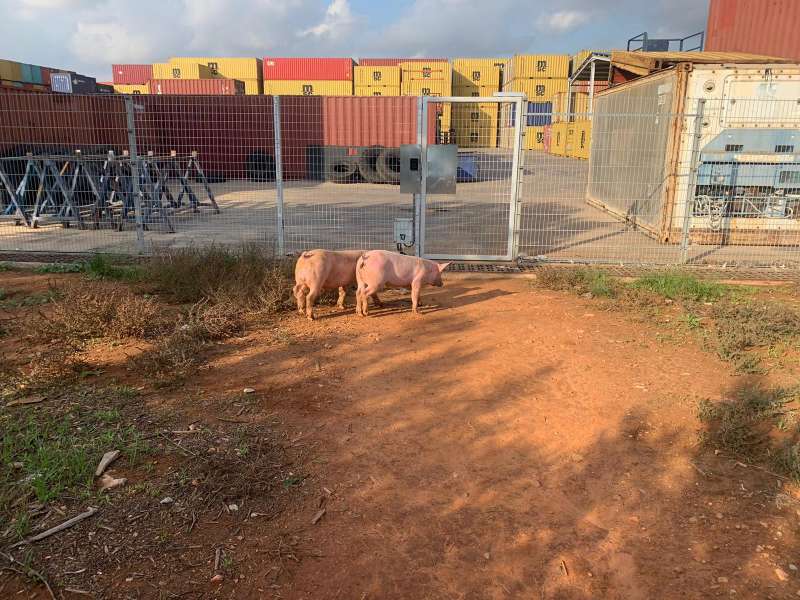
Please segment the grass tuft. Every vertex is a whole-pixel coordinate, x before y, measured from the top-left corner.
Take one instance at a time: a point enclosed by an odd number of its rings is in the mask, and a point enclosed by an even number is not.
[[[537,284],[551,290],[568,291],[581,295],[590,294],[594,297],[604,297],[608,298],[615,297],[619,288],[619,284],[617,280],[606,273],[598,270],[579,268],[543,268],[537,274]]]
[[[630,285],[633,287],[648,290],[670,300],[689,300],[699,302],[713,302],[719,300],[728,294],[730,287],[716,282],[703,280],[692,275],[675,271],[663,273],[653,273],[639,278]]]
[[[765,462],[784,475],[800,481],[800,430],[798,418],[798,402],[800,398],[800,388],[780,388],[768,389],[758,385],[741,389],[732,399],[716,403],[705,400],[698,405],[698,417],[706,426],[700,437],[705,445],[730,452],[741,460]]]

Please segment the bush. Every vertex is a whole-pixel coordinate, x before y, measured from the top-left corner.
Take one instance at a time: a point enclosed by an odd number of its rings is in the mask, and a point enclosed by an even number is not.
[[[34,335],[44,341],[61,341],[75,348],[90,339],[101,338],[119,339],[133,337],[147,339],[164,330],[165,320],[155,299],[136,295],[126,288],[120,285],[91,281],[71,282],[60,289],[60,298],[52,303],[48,315],[31,321],[31,325]]]
[[[290,296],[290,265],[276,259],[264,246],[250,244],[234,248],[229,248],[218,246],[169,249],[158,252],[146,266],[144,276],[159,292],[169,295],[177,301],[195,303],[207,298],[213,303],[224,304],[236,309],[271,313],[280,309]]]

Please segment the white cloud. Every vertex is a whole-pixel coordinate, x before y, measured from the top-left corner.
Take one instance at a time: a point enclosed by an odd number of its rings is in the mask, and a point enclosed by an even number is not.
[[[151,57],[153,45],[159,42],[145,31],[131,32],[126,24],[114,21],[102,23],[90,23],[78,22],[76,29],[69,39],[69,48],[77,58],[90,64],[115,63],[133,63],[145,61]]]
[[[246,56],[505,56],[518,52],[572,52],[583,47],[607,48],[624,46],[627,38],[646,30],[653,35],[682,36],[703,29],[708,0],[536,0],[413,0],[401,2],[369,3],[350,0],[138,0],[129,3],[116,0],[0,0],[0,57],[67,68],[103,78],[109,77],[111,62],[161,62],[170,56],[211,55]],[[543,28],[537,27],[538,15],[545,15]]]
[[[336,38],[344,37],[351,31],[356,20],[353,15],[348,0],[332,0],[329,6],[327,7],[323,21],[316,25],[299,32],[299,35],[304,37],[308,36]]]
[[[542,15],[537,21],[537,26],[542,30],[563,33],[573,30],[583,25],[589,21],[589,13],[585,10],[562,10],[550,14]]]

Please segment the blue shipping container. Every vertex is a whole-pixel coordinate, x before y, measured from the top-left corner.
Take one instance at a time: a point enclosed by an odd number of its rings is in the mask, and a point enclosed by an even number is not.
[[[528,112],[527,123],[528,126],[541,126],[550,125],[552,121],[552,102],[528,102],[527,114]]]

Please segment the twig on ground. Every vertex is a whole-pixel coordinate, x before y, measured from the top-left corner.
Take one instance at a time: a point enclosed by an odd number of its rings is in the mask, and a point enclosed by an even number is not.
[[[52,600],[56,600],[56,597],[48,581],[41,573],[26,565],[16,560],[13,556],[4,553],[0,553],[3,556],[12,564],[18,564],[26,570],[18,569],[12,566],[4,566],[0,567],[0,570],[8,570],[26,577],[32,577],[40,581],[46,588]]]
[[[13,544],[11,547],[12,548],[25,544],[29,544],[43,539],[60,532],[82,521],[98,512],[98,509],[90,506],[88,510],[56,526],[36,535]]]

